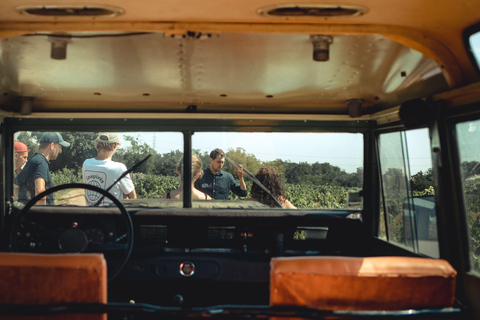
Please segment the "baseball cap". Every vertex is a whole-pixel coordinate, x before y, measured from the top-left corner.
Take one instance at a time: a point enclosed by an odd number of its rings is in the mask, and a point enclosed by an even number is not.
[[[40,139],[40,143],[58,143],[62,146],[67,147],[71,146],[69,145],[71,144],[63,140],[62,136],[57,132],[45,132]]]
[[[15,141],[14,144],[15,153],[28,152],[28,148],[27,147],[24,143],[17,141]]]
[[[120,141],[119,134],[114,132],[102,132],[104,133],[99,133],[99,135],[96,139],[96,141],[100,142],[111,143],[116,143]]]

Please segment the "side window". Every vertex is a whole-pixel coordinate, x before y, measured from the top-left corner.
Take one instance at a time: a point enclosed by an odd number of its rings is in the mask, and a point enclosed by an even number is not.
[[[469,50],[475,61],[477,65],[477,68],[480,69],[480,31],[477,31],[469,37],[468,46],[469,44],[470,50]]]
[[[414,252],[434,257],[439,257],[433,183],[432,165],[430,153],[430,142],[427,128],[407,131],[380,134],[378,141],[379,158],[381,171],[381,220],[379,234],[380,238],[384,239]]]
[[[459,147],[460,165],[467,220],[469,229],[470,249],[470,256],[474,271],[480,271],[480,150],[478,147],[480,144],[480,120],[458,123],[456,127],[457,141]]]

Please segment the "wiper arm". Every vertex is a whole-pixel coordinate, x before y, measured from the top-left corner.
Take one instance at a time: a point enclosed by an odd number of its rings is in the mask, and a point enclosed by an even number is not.
[[[106,189],[105,189],[107,192],[117,183],[127,175],[138,167],[151,157],[151,155],[150,153],[147,157],[135,164],[124,172],[115,182]],[[96,207],[99,206],[100,203],[104,200],[105,196],[103,194],[98,201],[92,206]]]
[[[228,161],[238,169],[243,170],[251,179],[254,182],[261,188],[269,195],[271,196],[275,203],[279,208],[283,208],[283,207],[280,203],[266,187],[250,172],[245,168],[244,167],[240,168],[240,166],[232,160],[225,155],[224,156],[227,161]]]

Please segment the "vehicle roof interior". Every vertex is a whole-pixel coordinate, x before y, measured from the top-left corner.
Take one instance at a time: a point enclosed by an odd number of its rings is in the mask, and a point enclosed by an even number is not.
[[[428,97],[478,82],[480,76],[472,66],[461,36],[465,29],[479,22],[476,10],[480,5],[479,0],[445,1],[440,4],[435,1],[362,1],[360,6],[343,5],[332,1],[327,2],[289,5],[254,0],[226,3],[214,0],[191,3],[164,0],[160,6],[157,1],[104,1],[100,7],[95,1],[84,1],[79,5],[65,5],[65,1],[31,2],[27,5],[11,0],[0,3],[0,38],[1,57],[0,106],[4,116],[20,115],[31,116],[39,112],[92,112],[127,111],[151,113],[240,113],[321,114],[327,119],[372,119],[379,112],[395,107],[408,100]],[[314,61],[314,45],[325,45],[323,36],[327,36],[328,61]]]

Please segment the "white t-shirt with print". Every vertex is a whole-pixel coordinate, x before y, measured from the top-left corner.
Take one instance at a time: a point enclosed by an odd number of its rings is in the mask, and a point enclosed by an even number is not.
[[[96,186],[103,189],[106,189],[112,185],[127,169],[124,164],[110,160],[97,160],[94,158],[84,160],[83,167],[83,179],[84,183]],[[109,191],[113,196],[120,200],[124,198],[124,194],[128,194],[134,190],[134,186],[132,181],[130,175],[127,175],[114,185]],[[97,203],[101,196],[99,193],[90,190],[86,190],[86,199],[88,205],[93,205]],[[111,203],[109,199],[105,198],[100,205]]]

